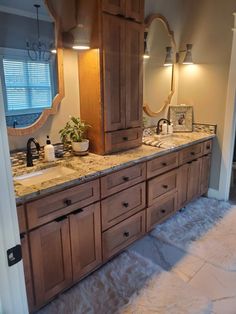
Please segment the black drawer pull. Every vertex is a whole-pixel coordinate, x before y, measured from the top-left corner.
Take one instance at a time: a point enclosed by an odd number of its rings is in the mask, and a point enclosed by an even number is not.
[[[163,185],[162,187],[165,189],[169,188],[168,187],[168,185]]]
[[[64,202],[64,203],[66,206],[70,206],[72,203],[73,202],[69,199],[65,199]]]
[[[56,222],[60,222],[68,218],[67,215],[65,215],[60,217],[59,217],[55,219]]]
[[[163,209],[162,208],[161,213],[165,214],[163,213],[166,213],[166,211],[167,210]]]
[[[211,148],[209,144],[208,146],[207,144],[206,149],[210,149]]]
[[[193,152],[189,153],[193,156],[195,155],[195,152]]]
[[[123,180],[127,182],[128,180],[129,182],[129,177],[125,176],[123,176]]]
[[[124,141],[128,141],[128,137],[126,136],[124,137],[123,138]]]
[[[186,163],[188,164],[192,164],[192,161],[188,162]]]
[[[162,166],[167,166],[167,163],[166,162],[162,162]]]
[[[128,202],[124,202],[122,205],[126,208],[129,207],[129,203]]]
[[[124,232],[123,235],[125,237],[129,237],[130,233],[129,235],[129,232]]]
[[[78,214],[83,212],[83,209],[79,209],[73,212],[71,213],[74,215]]]

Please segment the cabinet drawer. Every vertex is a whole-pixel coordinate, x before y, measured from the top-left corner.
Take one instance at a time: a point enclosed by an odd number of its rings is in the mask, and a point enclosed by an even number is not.
[[[26,232],[27,228],[26,223],[26,219],[25,215],[24,206],[22,205],[18,206],[17,207],[17,213],[18,219],[19,229],[20,233],[22,233]]]
[[[119,171],[112,173],[101,178],[101,192],[102,198],[118,192],[129,187],[145,180],[146,178],[146,165],[145,163],[141,163]]]
[[[147,162],[147,178],[151,178],[158,175],[178,167],[178,153],[176,152],[160,157],[156,158]]]
[[[212,142],[213,144],[212,140],[209,140],[203,143],[203,153],[204,155],[208,154],[212,152]]]
[[[145,211],[141,211],[143,212],[138,213],[122,222],[108,230],[104,232],[102,236],[103,246],[103,259],[105,260],[109,258],[118,252],[126,247],[134,241],[141,237],[145,232]]]
[[[203,145],[202,143],[198,143],[200,144],[193,145],[184,149],[179,152],[179,161],[180,165],[181,165],[188,162],[198,158],[202,156],[203,154]]]
[[[151,207],[147,208],[147,231],[149,231],[157,224],[168,218],[170,215],[174,214],[174,213],[177,208],[177,192],[173,194],[169,194],[168,196],[160,198],[158,202],[152,205]]]
[[[107,199],[103,200],[101,204],[102,208],[102,229],[105,230],[114,225],[120,222],[128,217],[145,208],[146,202],[145,194],[146,194],[145,188],[147,184],[142,183],[137,185],[126,190],[109,197]]]
[[[116,152],[136,147],[142,144],[142,129],[140,128],[132,128],[130,129],[122,130],[111,132],[106,133],[105,136],[105,149],[106,153],[109,153]]]
[[[158,198],[163,195],[171,191],[175,192],[177,188],[178,170],[174,170],[167,173],[150,180],[148,183],[148,206],[150,206],[157,201]]]
[[[33,228],[53,220],[58,217],[69,213],[75,210],[88,205],[98,200],[99,198],[99,180],[95,180],[90,182],[82,184],[78,186],[53,194],[49,196],[43,197],[35,201],[29,202],[26,206],[27,215],[29,228]]]

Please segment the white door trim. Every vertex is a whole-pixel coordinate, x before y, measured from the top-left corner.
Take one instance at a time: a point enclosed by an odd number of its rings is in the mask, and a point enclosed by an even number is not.
[[[226,106],[224,126],[224,130],[222,150],[222,156],[220,173],[219,190],[219,194],[217,198],[221,199],[228,200],[229,194],[231,177],[232,165],[234,147],[236,124],[236,13],[234,13],[235,22],[233,30],[233,37],[231,58],[230,65],[228,85],[227,91]]]
[[[0,162],[0,185],[1,183],[0,192],[0,309],[1,313],[11,313],[24,314],[28,313],[27,301],[25,287],[23,267],[22,261],[10,267],[8,266],[6,253],[7,249],[13,247],[20,242],[18,223],[15,200],[11,170],[8,141],[2,93],[1,82],[0,83]]]

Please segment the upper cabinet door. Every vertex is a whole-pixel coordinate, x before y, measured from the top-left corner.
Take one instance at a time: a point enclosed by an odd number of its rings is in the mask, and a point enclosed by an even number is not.
[[[117,17],[103,13],[103,68],[104,90],[104,127],[105,131],[112,131],[125,128],[125,21],[118,17]]]
[[[143,75],[143,61],[142,57],[143,53],[143,26],[140,24],[126,21],[126,128],[135,127],[140,127],[142,124],[142,117],[143,87],[143,83],[142,79]]]
[[[138,22],[141,22],[141,24],[144,20],[144,0],[126,0],[126,17],[130,18]]]
[[[125,4],[126,0],[102,0],[102,7],[103,11],[104,11],[111,14],[118,15],[125,15]]]

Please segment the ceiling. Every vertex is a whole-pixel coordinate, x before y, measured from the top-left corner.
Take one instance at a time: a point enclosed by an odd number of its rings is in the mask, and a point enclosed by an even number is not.
[[[39,8],[39,18],[40,20],[49,21],[51,22],[52,20],[44,3],[44,0],[0,0],[0,11],[3,12],[18,15],[27,17],[32,18],[36,18],[36,10],[34,6],[34,4],[38,4],[42,7]]]

